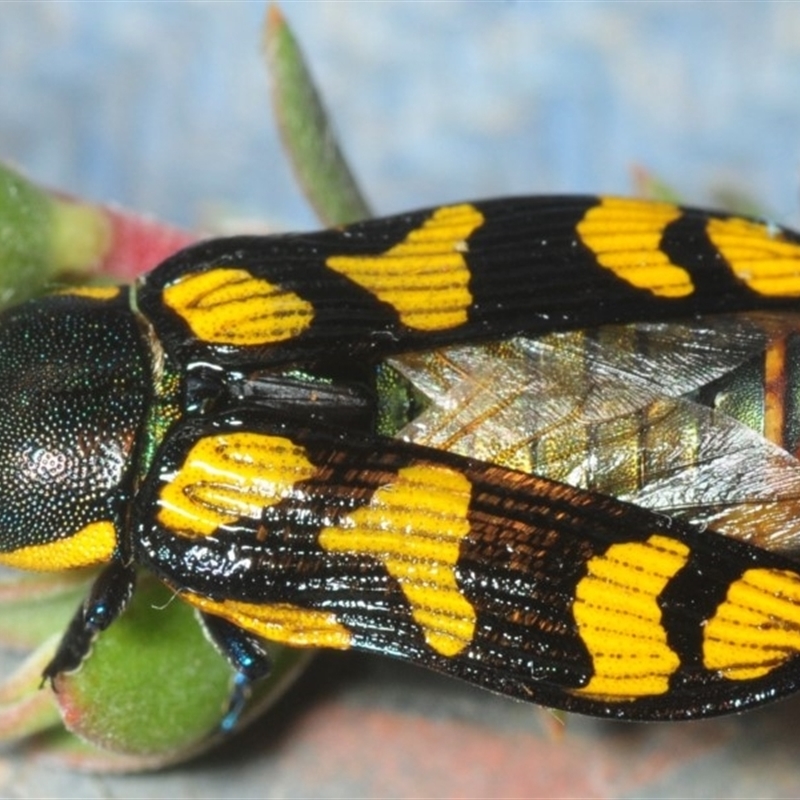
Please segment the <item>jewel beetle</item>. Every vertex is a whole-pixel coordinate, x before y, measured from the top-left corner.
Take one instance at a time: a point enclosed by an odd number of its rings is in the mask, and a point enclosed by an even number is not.
[[[252,683],[270,670],[263,639],[301,647],[353,648],[407,659],[511,697],[584,713],[622,719],[688,719],[742,710],[795,691],[800,677],[800,568],[790,552],[796,541],[792,460],[774,472],[775,447],[754,456],[737,421],[723,446],[699,411],[691,423],[659,425],[689,406],[717,416],[757,407],[752,383],[764,386],[758,419],[790,441],[797,426],[793,312],[800,310],[800,236],[760,221],[662,203],[594,196],[512,198],[444,206],[317,233],[210,240],[180,251],[132,286],[67,290],[7,310],[0,320],[0,563],[21,569],[54,571],[104,564],[44,674],[46,680],[79,667],[96,637],[124,611],[139,569],[149,570],[196,610],[208,634],[236,670],[236,693],[226,725],[230,726]],[[525,379],[533,387],[506,437],[496,431],[465,455],[424,425],[432,394],[409,379],[418,353],[427,359],[423,378],[448,382],[448,369],[469,377],[482,357],[491,369],[517,364],[518,348],[565,331],[581,331],[581,345],[555,344],[568,366],[561,378],[548,383],[542,354],[526,355]],[[742,318],[746,331],[698,348],[689,368],[681,356],[665,362],[694,381],[679,405],[637,406],[662,371],[663,335],[689,344]],[[501,379],[478,382],[496,401],[456,427],[459,439],[513,403],[501,394],[522,373],[515,366]],[[701,494],[710,481],[701,469],[723,451],[732,492],[759,479],[760,499]],[[638,365],[634,371],[596,354],[610,324]],[[585,416],[566,437],[543,439],[525,419],[542,411],[548,428],[572,419],[575,405]],[[740,339],[773,356],[761,372],[746,349],[729,363],[726,356]],[[655,471],[641,456],[665,447],[669,455]],[[677,337],[669,320],[693,320],[701,326]],[[626,495],[631,480],[651,496]],[[676,452],[690,453],[681,466],[671,464]],[[711,511],[683,519],[682,508]],[[762,521],[748,513],[769,506]],[[607,400],[616,385],[623,399]]]

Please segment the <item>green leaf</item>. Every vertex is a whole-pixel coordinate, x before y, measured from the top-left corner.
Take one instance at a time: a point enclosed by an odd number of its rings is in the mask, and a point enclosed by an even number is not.
[[[66,728],[93,745],[120,755],[157,757],[160,763],[182,760],[220,738],[220,724],[229,706],[234,671],[205,637],[191,607],[150,576],[142,576],[129,608],[110,628],[98,636],[91,655],[77,672],[59,676],[56,682],[57,698]],[[279,696],[308,658],[307,653],[272,645],[273,669],[269,677],[260,683],[242,715],[243,725]]]
[[[0,165],[0,308],[20,301],[41,292],[46,284],[62,278],[65,274],[87,276],[94,273],[108,247],[111,236],[111,224],[101,209],[47,193],[5,166]]]
[[[59,638],[57,634],[44,641],[0,686],[0,740],[9,742],[18,741],[31,735],[58,725],[60,718],[52,693],[48,690],[42,690],[42,671],[54,654]]]
[[[277,6],[271,6],[264,34],[264,46],[272,82],[274,108],[280,133],[297,177],[317,215],[326,225],[341,225],[371,216],[370,210],[345,159],[297,42]]]
[[[69,620],[86,594],[89,581],[94,572],[85,570],[67,573],[43,573],[3,572],[0,582],[0,647],[12,649],[30,650],[38,646],[45,638],[64,631]]]

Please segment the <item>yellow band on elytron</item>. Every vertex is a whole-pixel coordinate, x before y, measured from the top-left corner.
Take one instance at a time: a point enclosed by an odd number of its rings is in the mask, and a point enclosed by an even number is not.
[[[117,297],[121,291],[122,287],[111,285],[109,286],[81,286],[60,290],[56,294],[61,295],[82,297],[101,300],[111,300]]]
[[[395,480],[375,491],[369,505],[353,511],[338,527],[322,529],[319,539],[320,545],[329,552],[364,553],[382,561],[388,571],[398,582],[412,609],[412,616],[422,630],[428,645],[443,656],[455,656],[472,641],[476,622],[475,610],[458,588],[454,570],[459,556],[460,543],[469,532],[468,511],[471,489],[468,479],[455,470],[435,465],[423,464],[400,469]]]
[[[747,680],[764,676],[800,652],[800,577],[792,572],[762,568],[749,570],[730,586],[725,600],[703,628],[703,654],[705,667],[731,680]]]
[[[578,583],[573,609],[580,636],[591,656],[595,674],[585,687],[572,691],[577,694],[615,701],[622,701],[662,694],[669,690],[669,678],[680,665],[679,658],[668,645],[666,633],[661,624],[662,614],[657,601],[665,586],[686,563],[690,552],[689,547],[681,542],[659,535],[653,535],[646,541],[612,545],[604,554],[591,558],[587,565],[587,575]]]
[[[230,600],[215,601],[207,597],[189,592],[181,592],[180,598],[201,610],[224,618],[236,625],[268,640],[297,647],[316,647],[336,649],[349,649],[352,638],[350,632],[337,621],[334,613],[306,609],[289,604],[249,603]]]
[[[736,276],[755,292],[765,296],[800,296],[800,245],[787,240],[771,226],[739,218],[711,219],[706,229],[710,240],[721,253]]]
[[[577,226],[577,231],[584,244],[592,251],[600,265],[611,271],[618,277],[636,288],[648,290],[657,297],[676,298],[690,296],[695,290],[688,270],[671,262],[660,246],[665,227],[682,215],[681,209],[673,204],[603,197],[600,204],[591,208]]]
[[[433,331],[447,330],[465,323],[472,298],[469,288],[470,273],[464,254],[468,249],[467,239],[484,221],[482,214],[472,206],[467,204],[439,208],[418,228],[410,232],[405,240],[381,254],[373,256],[331,256],[325,262],[329,268],[345,276],[394,308],[405,325],[416,330]]]
[[[0,553],[0,564],[11,567],[31,571],[54,572],[97,565],[109,562],[113,556],[117,543],[116,531],[111,521],[98,521],[88,525],[69,537],[42,544],[26,546],[10,552]]]
[[[304,450],[287,438],[246,432],[232,432],[201,438],[191,449],[173,479],[162,486],[159,494],[157,519],[160,524],[178,535],[196,537],[211,535],[220,527],[244,518],[259,519],[264,508],[277,503],[289,494],[296,483],[312,476],[317,470],[307,459]]]
[[[310,326],[314,315],[313,305],[295,294],[254,276],[244,269],[217,268],[206,271],[183,275],[173,284],[163,290],[163,302],[182,318],[201,341],[217,345],[246,346],[266,345],[294,338]]]

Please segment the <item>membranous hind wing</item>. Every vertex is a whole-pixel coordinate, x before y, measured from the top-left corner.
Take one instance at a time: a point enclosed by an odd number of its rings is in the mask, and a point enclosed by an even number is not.
[[[256,635],[294,645],[364,650],[404,658],[513,697],[602,716],[635,719],[693,718],[744,709],[795,690],[800,673],[800,574],[792,561],[709,532],[702,533],[666,517],[614,499],[494,465],[392,439],[302,429],[251,409],[188,421],[167,438],[135,505],[137,562],[152,570],[197,608]]]
[[[792,379],[800,320],[795,314],[753,315],[706,316],[682,323],[642,323],[530,338],[517,338],[489,346],[460,346],[397,357],[390,362],[427,396],[428,408],[399,433],[412,441],[512,467],[635,503],[764,547],[796,553],[800,548],[800,463],[795,456],[796,379]]]

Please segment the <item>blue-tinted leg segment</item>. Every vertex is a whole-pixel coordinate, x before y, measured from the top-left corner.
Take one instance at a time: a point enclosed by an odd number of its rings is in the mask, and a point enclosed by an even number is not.
[[[58,673],[75,671],[87,656],[97,634],[106,629],[123,612],[129,601],[135,587],[136,575],[133,566],[112,562],[97,577],[88,595],[73,617],[59,645],[55,655],[42,673],[42,683],[48,681],[52,684]]]
[[[221,728],[225,733],[234,729],[251,693],[252,683],[268,675],[271,669],[271,659],[262,640],[222,618],[206,614],[200,614],[202,621],[209,638],[229,662],[236,671],[228,708],[221,724]]]

